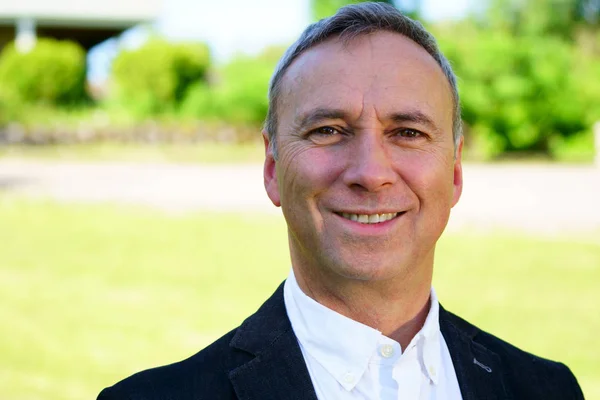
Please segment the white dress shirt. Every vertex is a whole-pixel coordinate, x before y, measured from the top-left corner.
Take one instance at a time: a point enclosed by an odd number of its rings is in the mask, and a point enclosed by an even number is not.
[[[365,399],[393,400],[400,399],[431,400],[436,399],[463,400],[447,345],[439,329],[439,304],[434,290],[431,291],[431,306],[424,325],[403,352],[399,343],[385,336],[379,331],[344,316],[322,305],[303,293],[299,287],[292,270],[284,286],[284,299],[287,312],[309,371],[318,399],[322,400]]]

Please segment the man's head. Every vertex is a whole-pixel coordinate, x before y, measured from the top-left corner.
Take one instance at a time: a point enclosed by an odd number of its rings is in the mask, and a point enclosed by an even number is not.
[[[271,79],[269,87],[269,108],[265,124],[265,129],[274,148],[275,156],[277,156],[276,141],[276,134],[278,126],[278,103],[280,95],[283,77],[293,61],[307,50],[332,37],[338,37],[346,43],[359,36],[381,31],[394,32],[403,35],[415,42],[431,55],[439,65],[446,77],[451,88],[453,99],[453,135],[456,148],[462,136],[461,110],[456,77],[446,57],[441,53],[433,36],[420,23],[405,16],[393,7],[385,3],[362,3],[341,8],[334,16],[319,21],[309,26],[302,34],[298,40],[289,47],[279,62]]]
[[[276,127],[264,133],[266,155],[264,175],[267,192],[274,204],[282,207],[288,227],[292,263],[299,280],[333,285],[349,279],[354,281],[415,280],[424,283],[430,280],[435,245],[446,225],[451,207],[457,202],[462,189],[461,148],[460,134],[457,145],[453,133],[460,132],[456,114],[458,101],[453,88],[454,78],[449,79],[443,63],[410,37],[431,38],[429,50],[438,55],[432,38],[417,24],[401,16],[395,9],[378,4],[364,4],[345,8],[332,18],[308,29],[302,38],[310,38],[314,31],[334,24],[339,33],[329,35],[301,49],[296,44],[284,59],[273,80],[271,117],[276,116]],[[346,33],[357,26],[356,20],[386,27],[398,17],[407,23],[406,35],[390,29],[365,28],[354,34]],[[272,143],[276,139],[278,156]]]

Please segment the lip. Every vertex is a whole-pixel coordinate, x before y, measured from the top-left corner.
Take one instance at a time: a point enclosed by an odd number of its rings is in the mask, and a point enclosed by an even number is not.
[[[337,214],[347,213],[350,214],[361,214],[368,215],[379,214],[396,213],[401,214],[405,212],[406,211],[400,211],[396,209],[394,210],[389,209],[379,210],[351,210],[343,209],[341,210],[334,210],[333,212]]]
[[[344,227],[358,234],[367,235],[380,235],[388,233],[393,229],[395,225],[401,221],[406,213],[406,211],[399,212],[395,211],[399,214],[395,217],[387,221],[374,224],[366,224],[344,218],[341,214],[343,212],[333,212],[334,216],[341,222]],[[362,212],[354,214],[375,214],[375,212]],[[376,212],[379,214],[387,213],[389,212]]]

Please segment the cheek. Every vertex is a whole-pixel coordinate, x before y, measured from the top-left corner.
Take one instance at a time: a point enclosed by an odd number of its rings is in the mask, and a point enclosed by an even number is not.
[[[283,182],[285,192],[295,197],[291,201],[296,202],[301,199],[305,199],[308,197],[314,197],[332,187],[342,170],[342,163],[339,156],[324,148],[314,147],[296,151],[292,151],[282,156],[280,160],[279,177],[280,187]]]
[[[419,198],[420,203],[422,207],[429,207],[434,206],[450,208],[452,204],[454,175],[452,157],[442,156],[438,153],[421,152],[417,153],[416,152],[402,161],[407,166],[402,169],[402,177]]]
[[[337,158],[333,156],[322,148],[310,148],[305,150],[281,154],[280,163],[278,170],[278,177],[281,196],[281,206],[291,234],[302,242],[310,242],[314,239],[314,235],[324,231],[325,223],[321,206],[322,200],[331,197],[332,189],[336,181],[338,167],[336,167]]]

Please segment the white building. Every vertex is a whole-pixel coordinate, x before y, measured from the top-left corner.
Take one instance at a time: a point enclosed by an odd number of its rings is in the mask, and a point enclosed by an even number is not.
[[[69,39],[77,42],[87,49],[138,24],[155,21],[161,10],[161,0],[10,0],[0,0],[0,48],[10,41],[15,40],[18,46],[25,51],[33,46],[37,37],[50,37],[58,39]]]

